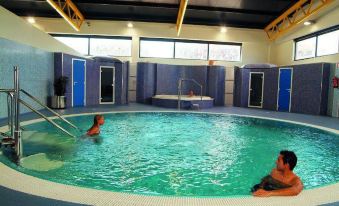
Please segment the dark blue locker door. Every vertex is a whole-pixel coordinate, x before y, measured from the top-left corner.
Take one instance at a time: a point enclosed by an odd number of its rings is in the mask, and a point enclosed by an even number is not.
[[[73,63],[73,106],[84,106],[85,104],[84,97],[85,99],[85,61],[81,60],[75,60],[74,58]]]
[[[290,104],[291,82],[292,73],[292,69],[280,69],[279,91],[278,107],[278,111],[289,111]]]

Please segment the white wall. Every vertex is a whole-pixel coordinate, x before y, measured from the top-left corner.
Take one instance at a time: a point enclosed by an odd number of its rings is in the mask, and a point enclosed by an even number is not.
[[[17,16],[4,8],[0,5],[0,37],[6,39],[38,48],[48,51],[53,52],[57,51],[59,52],[63,52],[71,54],[79,55],[79,53],[68,47],[62,44],[49,35],[42,31],[36,28],[25,20],[25,19]]]
[[[185,39],[202,40],[226,42],[239,42],[243,44],[242,51],[242,60],[239,62],[232,62],[218,61],[214,63],[217,65],[221,65],[226,66],[226,85],[233,85],[233,69],[234,65],[239,66],[250,63],[264,63],[268,62],[269,43],[264,32],[260,30],[247,29],[229,28],[226,33],[221,33],[219,27],[190,25],[183,25],[181,33],[179,37],[176,34],[175,24],[133,22],[134,26],[133,28],[128,28],[126,22],[118,21],[100,21],[90,20],[83,24],[79,33],[74,30],[62,19],[38,18],[36,23],[47,32],[56,33],[83,34],[109,35],[118,36],[132,36],[132,57],[128,58],[120,58],[123,60],[127,60],[131,62],[129,93],[130,101],[135,101],[136,79],[136,62],[144,61],[169,64],[196,65],[207,65],[207,61],[199,60],[166,59],[154,58],[139,58],[139,37],[177,38]],[[232,105],[233,99],[233,87],[228,87],[225,92],[227,105]]]

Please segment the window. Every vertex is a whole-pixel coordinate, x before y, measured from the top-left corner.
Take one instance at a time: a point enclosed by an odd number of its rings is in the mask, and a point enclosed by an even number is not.
[[[317,55],[317,56],[321,56],[326,55],[338,53],[339,35],[339,30],[338,30],[336,31],[335,31],[321,35],[318,36]]]
[[[209,44],[209,59],[212,60],[231,61],[240,61],[241,59],[241,46],[239,45],[232,45],[214,44]]]
[[[141,37],[140,40],[140,57],[161,58],[189,59],[194,60],[210,60],[233,61],[241,61],[241,51],[242,43],[233,43],[215,42],[195,40],[171,39],[162,39]]]
[[[207,60],[207,58],[208,44],[198,43],[192,43],[180,42],[176,42],[175,45],[175,58],[188,59],[192,59]]]
[[[172,41],[167,41],[161,40],[157,41],[153,40],[146,40],[140,39],[140,57],[145,57],[164,58],[173,58],[174,52],[174,42]]]
[[[84,55],[88,55],[88,38],[76,37],[67,37],[55,36],[54,38],[58,40],[64,44],[70,47],[75,50]]]
[[[339,25],[337,25],[332,27],[313,33],[306,36],[295,39],[295,60],[299,60],[303,59],[328,55],[339,53]]]
[[[296,57],[295,59],[297,60],[309,58],[315,57],[316,45],[316,37],[313,37],[311,38],[296,42]]]
[[[54,38],[58,40],[82,54],[84,55],[101,56],[131,56],[132,50],[132,37],[116,37],[108,36],[86,35],[77,35],[55,34],[51,34]]]
[[[131,56],[132,42],[130,39],[118,39],[98,38],[90,38],[90,55],[97,56]]]

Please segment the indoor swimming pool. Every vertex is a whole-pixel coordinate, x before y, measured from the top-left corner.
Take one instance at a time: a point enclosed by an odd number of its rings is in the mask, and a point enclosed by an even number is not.
[[[336,183],[339,179],[339,172],[338,159],[339,135],[318,129],[300,125],[277,121],[221,114],[162,112],[123,112],[104,114],[105,123],[101,128],[101,135],[91,138],[83,135],[93,122],[93,115],[76,116],[67,118],[81,128],[82,132],[71,130],[79,136],[75,139],[58,132],[45,121],[24,126],[24,158],[20,166],[10,161],[5,151],[0,155],[1,161],[8,166],[23,173],[43,179],[59,183],[103,190],[146,195],[168,196],[213,197],[244,196],[250,195],[250,188],[257,183],[275,167],[275,161],[280,151],[284,149],[292,150],[298,155],[298,162],[294,171],[303,181],[305,190]]]

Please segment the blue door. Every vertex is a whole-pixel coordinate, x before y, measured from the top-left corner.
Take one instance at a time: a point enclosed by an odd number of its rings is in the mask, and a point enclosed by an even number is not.
[[[282,68],[278,71],[280,72],[279,85],[278,107],[278,111],[286,111],[288,112],[290,108],[291,87],[292,69],[290,68]]]
[[[85,104],[85,61],[83,60],[79,60],[73,59],[73,105],[74,107],[79,106],[84,106]]]

